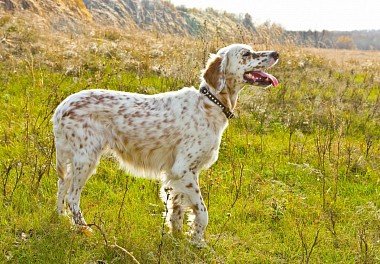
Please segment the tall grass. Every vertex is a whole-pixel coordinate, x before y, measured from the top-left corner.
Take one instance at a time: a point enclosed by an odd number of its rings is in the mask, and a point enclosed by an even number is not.
[[[105,158],[83,192],[82,207],[88,220],[96,228],[93,237],[87,237],[73,230],[68,219],[57,218],[55,211],[56,174],[54,170],[54,149],[50,118],[56,106],[69,94],[86,88],[105,88],[152,94],[177,89],[186,85],[197,85],[199,72],[208,54],[229,43],[245,41],[252,44],[254,40],[242,33],[229,39],[222,39],[217,35],[199,39],[189,39],[138,32],[134,34],[119,32],[102,33],[101,29],[87,36],[75,39],[62,35],[41,34],[40,38],[34,38],[32,30],[24,38],[25,31],[17,29],[20,25],[9,19],[1,24],[1,29],[7,33],[7,41],[2,43],[0,73],[1,106],[0,111],[0,190],[1,194],[0,227],[0,262],[31,263],[86,263],[100,261],[108,263],[132,263],[133,257],[141,263],[352,263],[376,263],[380,261],[380,202],[379,197],[380,165],[380,90],[377,65],[362,67],[351,65],[337,65],[317,55],[308,53],[294,46],[278,46],[270,41],[273,32],[260,31],[258,49],[276,47],[281,55],[281,62],[270,71],[281,80],[281,87],[264,90],[248,88],[242,92],[237,111],[239,117],[231,122],[223,138],[219,161],[201,175],[201,189],[210,212],[210,222],[206,237],[210,247],[200,250],[190,245],[184,237],[171,237],[162,226],[162,213],[165,209],[158,196],[159,183],[135,178],[122,172],[111,158]]]

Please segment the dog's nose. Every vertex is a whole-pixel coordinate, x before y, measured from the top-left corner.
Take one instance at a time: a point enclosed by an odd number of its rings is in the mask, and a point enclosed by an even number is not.
[[[279,53],[275,51],[274,51],[269,55],[276,60],[279,58]]]

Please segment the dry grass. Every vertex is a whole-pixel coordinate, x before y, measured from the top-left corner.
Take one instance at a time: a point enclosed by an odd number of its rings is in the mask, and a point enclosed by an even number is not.
[[[378,59],[372,58],[372,66],[353,67],[356,61],[364,63],[373,56],[369,53],[304,49],[290,45],[278,45],[272,42],[275,38],[267,28],[262,30],[256,49],[278,49],[282,59],[271,71],[282,82],[278,88],[260,92],[249,88],[244,90],[239,101],[238,118],[233,120],[224,135],[218,163],[201,175],[201,188],[210,212],[210,224],[207,231],[207,239],[212,248],[201,250],[193,247],[182,237],[173,237],[161,231],[163,206],[158,196],[159,183],[131,177],[120,171],[111,159],[103,160],[96,175],[90,179],[83,194],[82,206],[88,220],[100,228],[91,239],[73,231],[67,219],[58,219],[55,212],[56,175],[54,169],[54,149],[50,120],[51,114],[59,102],[69,94],[85,88],[103,88],[152,93],[175,90],[185,85],[197,86],[199,73],[210,53],[232,42],[256,43],[255,36],[235,35],[227,39],[211,34],[195,39],[138,31],[128,32],[107,28],[92,28],[80,35],[51,34],[15,17],[0,20],[0,34],[2,38],[0,53],[0,125],[0,262],[33,263],[131,263],[130,253],[142,263],[266,263],[379,263],[380,237],[379,209],[380,163],[380,88],[376,78],[379,73]],[[126,250],[105,245],[105,238]],[[335,60],[338,54],[345,58],[341,63]]]
[[[380,64],[380,51],[373,51],[355,50],[333,49],[326,49],[308,48],[304,48],[305,52],[308,52],[324,58],[329,61],[337,63],[337,65],[342,66],[358,67],[379,66]]]

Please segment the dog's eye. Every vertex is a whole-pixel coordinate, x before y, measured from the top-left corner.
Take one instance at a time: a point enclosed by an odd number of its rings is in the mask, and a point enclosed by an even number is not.
[[[250,53],[252,52],[248,51],[244,53],[243,56],[244,57],[250,56],[252,54]]]

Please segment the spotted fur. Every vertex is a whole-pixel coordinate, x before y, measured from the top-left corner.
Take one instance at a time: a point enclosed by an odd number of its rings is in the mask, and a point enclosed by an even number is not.
[[[200,171],[209,167],[217,160],[222,134],[229,122],[221,109],[192,86],[178,91],[152,95],[147,95],[107,90],[85,90],[72,95],[65,99],[57,108],[52,119],[53,123],[56,148],[56,164],[58,177],[58,200],[57,205],[58,213],[65,214],[67,205],[72,213],[75,224],[81,227],[87,227],[79,206],[81,192],[89,177],[94,173],[102,154],[112,153],[124,168],[137,176],[160,180],[162,184],[162,199],[168,204],[167,223],[172,231],[182,231],[185,209],[190,209],[191,230],[190,235],[196,243],[203,243],[204,232],[208,222],[208,213],[200,191],[198,179]],[[277,61],[270,56],[271,52],[256,53],[248,45],[236,44],[221,49],[216,55],[211,56],[202,75],[201,86],[205,86],[226,106],[232,111],[235,107],[238,94],[245,84],[243,78],[244,72],[264,64],[269,67]],[[252,56],[243,56],[247,51],[251,52]]]

